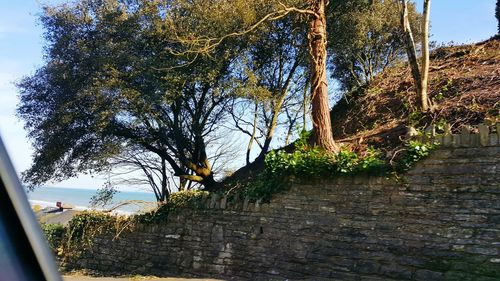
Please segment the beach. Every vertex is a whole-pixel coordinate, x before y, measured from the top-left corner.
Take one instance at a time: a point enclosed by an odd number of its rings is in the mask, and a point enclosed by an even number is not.
[[[110,213],[118,215],[131,215],[149,210],[155,206],[155,199],[154,194],[146,192],[122,191],[117,192],[109,205],[97,207],[90,206],[91,197],[95,194],[96,190],[90,189],[67,188],[53,187],[41,187],[27,193],[30,204],[40,222],[43,223],[59,223],[64,225],[68,223],[74,215],[86,210],[108,211],[113,209]],[[59,201],[63,208],[61,210],[56,206]]]

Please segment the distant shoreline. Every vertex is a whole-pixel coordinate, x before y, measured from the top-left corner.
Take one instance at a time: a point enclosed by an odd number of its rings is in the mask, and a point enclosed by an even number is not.
[[[72,188],[52,187],[41,187],[27,194],[27,195],[31,205],[38,205],[43,208],[46,207],[56,207],[56,202],[60,202],[64,205],[71,205],[73,210],[83,211],[84,210],[90,210],[105,211],[119,205],[124,202],[131,202],[136,201],[147,202],[151,202],[151,206],[155,205],[156,199],[152,193],[140,192],[129,192],[121,191],[116,193],[113,198],[112,202],[103,207],[97,208],[92,208],[90,205],[91,198],[95,195],[95,190],[89,189]],[[138,213],[144,211],[149,208],[148,204],[127,204],[119,207],[114,213],[129,215]]]
[[[114,210],[110,212],[108,212],[108,209],[96,208],[92,208],[81,206],[72,206],[72,208],[66,209],[64,210],[82,211],[94,211],[103,212],[109,213],[115,215],[133,215],[137,213],[139,212],[126,211],[122,210]],[[56,208],[56,203],[58,202],[50,202],[38,200],[27,200],[29,201],[32,208],[33,208],[38,205],[42,209],[50,207]]]

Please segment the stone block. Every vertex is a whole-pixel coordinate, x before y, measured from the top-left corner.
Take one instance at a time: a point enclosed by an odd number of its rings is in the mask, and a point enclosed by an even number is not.
[[[417,270],[415,273],[415,280],[427,281],[431,280],[435,281],[444,280],[444,274],[441,272],[437,272],[429,270],[421,269],[422,270]]]
[[[479,133],[479,141],[481,146],[487,146],[489,143],[489,127],[484,124],[480,124],[478,125]]]
[[[497,122],[495,126],[496,128],[497,136],[497,140],[499,140],[499,143],[497,144],[500,144],[500,122]]]
[[[497,134],[493,134],[489,136],[489,141],[488,145],[490,146],[493,146],[500,145],[500,140],[498,135]]]
[[[220,208],[222,209],[226,209],[227,207],[227,202],[228,198],[227,195],[226,195],[222,197],[220,203]]]
[[[479,134],[471,134],[470,137],[470,146],[473,147],[478,147],[482,146],[480,144],[480,138]]]
[[[379,272],[380,268],[380,264],[375,261],[365,260],[358,260],[360,261],[356,262],[355,269],[355,271],[364,274],[374,274]]]
[[[379,274],[383,274],[385,276],[395,278],[408,280],[412,278],[412,270],[411,268],[403,267],[399,265],[395,264],[391,264],[387,265],[382,265],[379,271]]]
[[[452,137],[451,146],[452,147],[459,147],[461,144],[461,139],[460,135],[456,134],[452,134],[451,137]]]

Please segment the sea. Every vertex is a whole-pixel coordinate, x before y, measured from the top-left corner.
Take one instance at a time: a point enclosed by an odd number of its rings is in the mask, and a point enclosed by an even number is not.
[[[92,209],[90,202],[92,196],[96,194],[96,189],[53,187],[47,187],[43,186],[37,188],[33,191],[28,191],[27,195],[31,205],[39,205],[42,207],[55,207],[57,202],[73,206],[73,208],[79,210]],[[119,206],[120,207],[116,208],[117,213],[130,214],[144,212],[153,208],[154,208],[156,200],[154,194],[150,192],[132,191],[118,191],[114,195],[111,203],[103,207],[101,206],[95,209],[106,210]]]

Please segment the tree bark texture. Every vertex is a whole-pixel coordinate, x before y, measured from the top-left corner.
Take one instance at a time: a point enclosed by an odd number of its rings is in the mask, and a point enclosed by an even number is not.
[[[414,81],[415,86],[418,97],[421,97],[422,89],[422,83],[419,64],[418,63],[416,50],[415,43],[412,32],[408,16],[408,9],[407,0],[401,0],[402,7],[401,16],[401,24],[403,29],[407,55],[408,55],[408,59]]]
[[[429,111],[428,94],[428,78],[430,58],[429,51],[429,26],[430,8],[431,0],[424,0],[424,4],[423,15],[424,18],[422,24],[422,53],[421,62],[422,60],[421,67],[421,92],[420,96],[422,109],[424,111]]]
[[[249,165],[250,163],[250,157],[251,151],[256,134],[257,128],[258,108],[258,102],[255,102],[254,114],[253,118],[252,131],[251,137],[248,144],[247,148],[246,159],[246,165]]]
[[[311,2],[311,10],[316,14],[310,17],[309,28],[309,32],[308,36],[312,61],[311,74],[311,93],[312,113],[314,144],[327,151],[338,152],[338,147],[334,141],[333,138],[328,97],[328,89],[326,71],[326,61],[327,57],[326,44],[326,28],[325,5],[325,0],[315,0]]]

